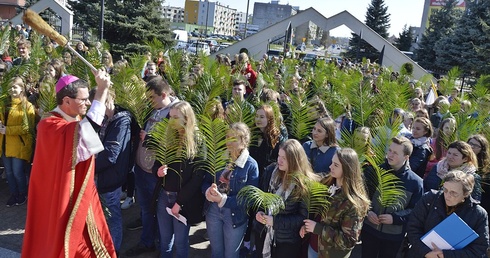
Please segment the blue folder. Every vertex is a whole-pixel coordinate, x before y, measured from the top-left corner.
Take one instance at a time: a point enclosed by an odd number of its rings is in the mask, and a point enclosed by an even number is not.
[[[453,213],[445,219],[436,226],[421,238],[422,242],[424,242],[429,248],[433,249],[432,243],[436,244],[441,250],[457,250],[461,249],[465,247],[480,236],[462,220],[456,213]]]

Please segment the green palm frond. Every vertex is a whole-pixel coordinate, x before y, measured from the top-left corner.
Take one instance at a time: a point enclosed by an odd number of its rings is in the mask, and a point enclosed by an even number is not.
[[[182,92],[181,82],[183,82],[185,78],[188,73],[188,68],[190,64],[190,61],[184,53],[180,49],[179,51],[169,50],[168,55],[169,63],[168,61],[165,68],[165,72],[167,80],[172,87],[176,92],[177,95],[180,96],[182,95],[181,90]]]
[[[151,113],[152,109],[148,99],[146,96],[146,91],[145,82],[140,77],[141,68],[138,66],[131,66],[129,67],[125,67],[118,73],[112,76],[113,87],[116,97],[114,102],[132,113],[141,128],[144,124],[149,114]]]
[[[274,215],[278,214],[282,210],[286,208],[284,202],[280,196],[272,193],[267,193],[256,187],[251,185],[247,185],[240,190],[237,195],[237,200],[239,204],[244,205],[247,211],[253,211],[264,210],[269,215]]]
[[[3,55],[4,50],[10,45],[10,39],[9,41],[11,28],[10,26],[4,26],[4,27],[0,29],[0,49]]]
[[[407,110],[410,98],[412,93],[410,88],[407,83],[406,85],[402,85],[395,81],[389,81],[389,79],[378,79],[377,84],[380,92],[374,95],[376,101],[373,103],[376,107],[381,108],[389,113],[390,113],[396,108],[401,108]]]
[[[227,151],[226,144],[226,132],[228,128],[227,124],[223,120],[219,119],[215,119],[213,120],[207,116],[201,115],[199,120],[200,120],[199,126],[199,130],[202,136],[205,150],[198,153],[199,157],[199,161],[198,165],[200,168],[213,176],[219,171],[223,170],[229,160],[228,156],[226,155]]]
[[[478,100],[478,98],[482,97],[490,93],[490,75],[482,75],[478,80],[471,92],[469,92],[470,99],[474,101]]]
[[[371,146],[371,150],[373,155],[372,159],[376,162],[370,164],[380,164],[384,163],[386,154],[390,143],[392,138],[397,136],[399,133],[399,127],[401,124],[401,117],[393,121],[390,121],[390,114],[383,113],[371,118],[371,135],[373,136],[373,140]]]
[[[42,117],[45,112],[49,112],[58,106],[57,105],[57,104],[55,88],[54,83],[51,79],[47,81],[43,81],[40,86],[39,89],[39,97],[37,101],[37,103],[39,107],[40,114],[38,114]]]
[[[374,176],[373,181],[375,183],[374,187],[377,191],[379,193],[378,200],[380,204],[383,208],[395,208],[401,206],[406,197],[403,184],[401,180],[390,170],[386,170],[378,166],[375,160],[372,157],[368,156],[366,158],[368,162],[372,164],[372,166],[374,173],[370,175]]]
[[[148,48],[153,56],[156,57],[158,56],[159,52],[164,51],[165,47],[164,43],[158,40],[157,38],[153,37],[153,39],[144,41],[144,43]]]
[[[233,99],[235,100],[226,107],[226,117],[228,124],[232,124],[238,122],[242,122],[246,124],[249,128],[253,128],[255,123],[254,119],[255,115],[254,113],[253,106],[245,100],[242,101],[238,99]]]
[[[308,195],[304,196],[303,200],[307,207],[308,212],[311,216],[315,217],[319,215],[323,218],[325,218],[327,212],[330,205],[329,198],[330,194],[329,193],[329,187],[317,181],[309,179],[305,181],[308,191]]]
[[[184,98],[192,104],[194,110],[197,115],[203,114],[206,108],[210,101],[220,96],[224,92],[223,88],[216,86],[213,79],[207,72],[198,79],[196,85],[192,88],[188,88],[184,93]]]
[[[155,124],[151,132],[150,138],[148,144],[148,148],[154,151],[155,155],[155,160],[159,161],[162,164],[169,166],[169,170],[171,170],[176,173],[180,176],[180,171],[177,171],[171,168],[169,165],[175,163],[182,162],[186,157],[185,149],[183,149],[184,144],[181,142],[180,137],[178,131],[174,128],[178,127],[179,120],[170,118],[172,119],[165,119]]]
[[[88,82],[91,87],[96,87],[95,77],[90,69],[82,60],[72,53],[73,58],[72,59],[72,63],[67,69],[68,73],[75,76]],[[99,68],[102,66],[101,61],[99,55],[97,51],[93,50],[94,51],[89,51],[84,55],[85,59],[91,63],[94,67]]]
[[[466,113],[460,112],[456,113],[454,117],[456,121],[456,125],[455,134],[453,134],[455,139],[448,139],[447,143],[449,144],[455,140],[459,140],[466,141],[472,134],[477,134],[484,123],[484,117],[483,120],[481,116],[475,118],[471,117]]]
[[[371,88],[368,80],[360,83],[357,87],[350,87],[349,99],[351,103],[352,111],[352,119],[357,123],[364,126],[368,118],[374,111],[376,108],[376,106],[372,104],[375,102],[374,97],[371,91]]]
[[[291,100],[288,104],[290,112],[291,112],[289,117],[285,119],[288,131],[291,136],[296,139],[301,140],[307,138],[316,122],[316,118],[317,112],[315,108],[309,105],[305,95],[301,94],[299,95],[291,94]]]
[[[366,157],[364,156],[368,155],[372,155],[372,153],[367,153],[371,151],[370,147],[371,143],[364,144],[360,145],[361,141],[356,140],[357,134],[356,136],[356,132],[352,133],[349,132],[345,130],[341,130],[341,138],[338,142],[339,146],[342,148],[350,148],[355,150],[358,155],[359,160],[360,164],[364,164]]]

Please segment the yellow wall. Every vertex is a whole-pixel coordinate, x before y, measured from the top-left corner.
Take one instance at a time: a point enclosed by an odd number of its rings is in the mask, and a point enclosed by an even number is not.
[[[442,7],[445,3],[445,0],[430,0],[430,4],[426,7],[429,8],[428,15],[427,19],[425,23],[426,28],[430,27],[429,26],[429,19],[432,14],[437,10],[442,9]],[[458,0],[456,3],[456,9],[459,9],[463,11],[465,10],[465,1],[463,0]]]
[[[186,0],[184,10],[184,23],[193,24],[197,24],[198,20],[199,2],[198,0]]]

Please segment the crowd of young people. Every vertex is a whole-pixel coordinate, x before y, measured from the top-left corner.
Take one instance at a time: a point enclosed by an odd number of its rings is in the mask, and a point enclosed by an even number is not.
[[[205,221],[213,257],[239,257],[245,253],[259,257],[349,257],[354,247],[362,242],[362,257],[394,257],[401,252],[409,253],[416,257],[484,257],[489,243],[487,210],[490,202],[487,191],[490,156],[488,142],[480,127],[467,139],[456,138],[457,128],[456,120],[449,110],[449,100],[442,95],[435,104],[436,110],[424,104],[413,88],[414,98],[396,108],[388,123],[381,125],[372,121],[360,121],[356,110],[346,105],[341,115],[326,109],[323,98],[309,89],[323,87],[332,91],[339,72],[356,71],[364,78],[361,83],[368,86],[370,95],[380,94],[384,89],[377,77],[383,77],[383,68],[371,64],[357,65],[349,62],[312,65],[291,59],[265,57],[255,63],[242,51],[234,62],[221,62],[223,55],[212,65],[235,76],[233,81],[225,82],[230,90],[206,106],[213,119],[221,119],[229,124],[226,144],[229,163],[220,171],[203,171],[199,165],[199,151],[205,151],[199,131],[198,103],[192,98],[185,99],[178,87],[194,88],[211,73],[198,59],[190,61],[183,53],[177,53],[190,63],[182,79],[182,85],[170,85],[173,64],[167,55],[148,61],[140,77],[146,88],[148,104],[153,109],[142,126],[135,149],[135,168],[121,168],[118,164],[129,159],[125,148],[130,148],[131,114],[119,107],[115,108],[114,97],[103,98],[106,107],[105,118],[97,130],[104,150],[95,157],[95,183],[100,194],[102,206],[108,207],[115,216],[105,218],[113,241],[108,254],[121,252],[121,219],[119,205],[109,206],[113,200],[119,200],[128,173],[134,173],[137,201],[140,205],[142,230],[140,242],[125,254],[131,257],[160,249],[160,257],[189,257],[189,230],[192,225]],[[33,89],[32,78],[9,77],[7,104],[2,106],[0,133],[3,160],[11,194],[6,206],[23,205],[27,200],[30,164],[32,160],[36,123],[47,110],[40,109],[38,93],[42,88]],[[456,213],[479,234],[478,239],[461,250],[443,250],[436,246],[422,246],[418,238],[452,213]],[[155,160],[155,151],[150,144],[154,125],[166,119],[178,139],[179,151],[186,154],[178,163],[164,164]],[[247,185],[258,187],[261,191],[279,196],[285,205],[277,214],[259,210],[246,210],[236,195]],[[330,189],[324,196],[330,203],[325,214],[312,214],[307,200],[311,193],[307,185],[308,180],[319,181]],[[306,101],[311,116],[307,126],[311,137],[298,137],[290,127],[295,116],[295,97]],[[72,64],[53,58],[47,64],[43,80],[54,88],[56,82],[65,77]],[[397,201],[388,205],[383,197],[382,170],[387,171],[400,185]],[[106,50],[99,53],[103,72],[112,75],[125,68],[112,63],[112,55]],[[21,60],[5,67],[30,63],[30,42],[22,38],[17,44]],[[312,79],[322,68],[331,72],[322,86]],[[254,117],[251,121],[234,121],[239,108]],[[111,131],[123,128],[115,122],[120,116],[123,120],[125,138],[115,132],[114,138],[107,138]],[[115,172],[126,171],[117,178],[106,175],[111,171]],[[456,96],[452,96],[450,106],[463,102]],[[115,180],[109,191],[102,180]],[[412,91],[402,78],[396,82]],[[82,46],[83,55],[90,55],[90,50]],[[179,216],[187,217],[187,225],[180,221]],[[101,163],[114,168],[101,170]],[[83,106],[90,104],[90,100],[83,98]],[[407,235],[410,245],[403,245]],[[468,114],[468,120],[479,115]],[[429,223],[426,218],[436,218]]]

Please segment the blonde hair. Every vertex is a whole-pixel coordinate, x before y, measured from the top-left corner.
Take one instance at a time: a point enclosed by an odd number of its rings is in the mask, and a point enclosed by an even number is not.
[[[196,131],[197,125],[195,115],[191,105],[185,101],[179,101],[170,108],[180,112],[184,118],[184,123],[183,127],[184,129],[183,142],[186,152],[186,156],[190,159],[196,156],[197,150],[196,135]]]
[[[9,86],[12,87],[13,85],[17,85],[21,87],[22,88],[22,92],[20,96],[20,98],[22,101],[27,100],[26,91],[26,86],[23,78],[16,76],[18,77],[13,77],[10,82]]]
[[[236,140],[246,148],[248,148],[250,141],[251,136],[250,135],[250,130],[248,126],[245,123],[241,122],[238,122],[231,124],[229,129],[228,132],[232,132],[235,134]]]

